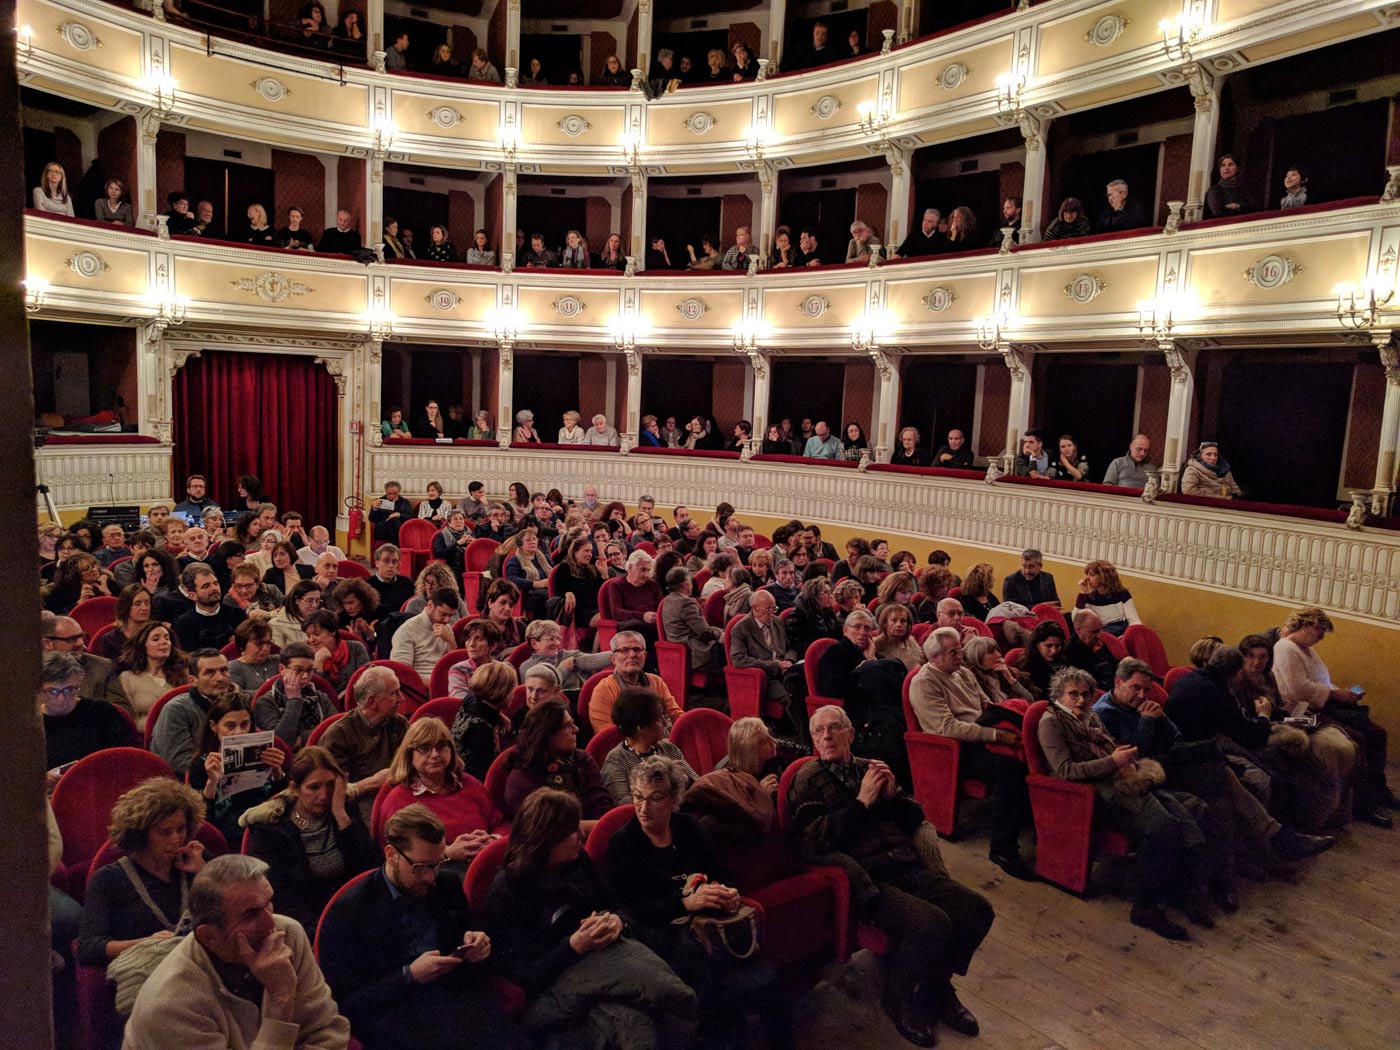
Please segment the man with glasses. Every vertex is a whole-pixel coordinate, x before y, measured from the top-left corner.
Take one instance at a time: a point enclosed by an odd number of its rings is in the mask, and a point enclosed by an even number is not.
[[[370,826],[373,801],[378,790],[387,780],[390,765],[407,731],[408,719],[397,712],[401,697],[399,680],[391,669],[381,666],[370,666],[361,673],[354,686],[355,708],[329,727],[320,742],[334,757],[347,778],[347,801],[358,800],[365,826]]]
[[[855,757],[851,751],[856,732],[844,709],[830,704],[819,709],[808,723],[817,759],[801,766],[788,790],[792,837],[809,863],[841,865],[851,880],[851,900],[861,919],[883,930],[893,945],[882,1005],[903,1037],[918,1046],[934,1046],[939,1022],[968,1037],[978,1034],[978,1021],[959,1000],[950,977],[964,973],[995,919],[992,906],[983,896],[954,880],[944,867],[934,831],[918,803],[900,790],[891,769],[880,760]]]
[[[117,678],[112,661],[86,651],[87,635],[77,620],[67,616],[55,616],[46,612],[43,619],[42,646],[44,652],[58,652],[72,654],[84,668],[79,693],[82,697],[99,701],[110,701],[126,706],[126,700],[117,686]]]
[[[501,1012],[489,983],[490,937],[473,927],[459,879],[441,871],[446,858],[446,833],[442,821],[425,806],[417,802],[392,814],[385,823],[384,867],[348,887],[329,907],[320,928],[320,955],[325,976],[340,1007],[363,1044],[383,1050],[457,1050],[469,1037],[472,1047],[511,1050],[528,1045],[519,1030]]]
[[[614,673],[597,684],[592,693],[588,709],[588,717],[595,733],[613,724],[612,709],[622,689],[631,686],[649,689],[661,698],[667,720],[672,724],[683,713],[670,689],[661,676],[644,672],[647,650],[644,637],[633,631],[621,631],[614,636],[610,643]]]
[[[81,697],[81,688],[86,670],[77,655],[69,652],[45,653],[37,705],[43,719],[46,747],[46,768],[52,771],[97,751],[113,747],[140,746],[134,727],[112,704]]]
[[[817,669],[818,695],[841,699],[854,722],[863,728],[854,748],[864,756],[879,759],[893,770],[901,785],[911,785],[909,763],[903,737],[906,728],[902,704],[902,687],[907,671],[902,661],[877,657],[874,638],[876,625],[873,617],[865,608],[859,607],[847,614],[842,630],[843,639],[824,654]]]

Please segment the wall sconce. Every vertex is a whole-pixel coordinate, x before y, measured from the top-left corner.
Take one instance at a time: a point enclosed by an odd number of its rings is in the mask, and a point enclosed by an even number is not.
[[[366,324],[371,340],[380,343],[391,340],[393,336],[394,315],[388,308],[379,307],[366,313]]]
[[[997,311],[990,316],[976,318],[973,323],[976,330],[978,343],[981,349],[989,351],[995,350],[999,351],[1005,348],[1007,341],[1004,333],[1010,326],[1010,316],[1004,311]]]
[[[745,142],[746,152],[755,160],[760,161],[764,159],[765,153],[770,143],[770,137],[766,128],[755,126],[750,132]]]
[[[762,333],[760,325],[753,322],[746,322],[736,325],[733,329],[732,341],[735,351],[746,354],[750,354],[757,350],[760,337]]]
[[[148,82],[148,87],[153,98],[153,109],[158,117],[163,120],[169,118],[173,111],[175,105],[178,83],[174,78],[163,75],[158,75],[151,78]]]
[[[889,121],[889,116],[874,102],[867,101],[860,103],[857,107],[858,121],[860,129],[869,134],[881,134]]]
[[[1351,330],[1369,329],[1377,323],[1381,314],[1390,304],[1394,298],[1394,288],[1382,292],[1374,285],[1364,288],[1359,288],[1353,284],[1344,283],[1337,286],[1336,291],[1337,298],[1336,313],[1339,323],[1345,328]]]
[[[629,133],[624,138],[622,144],[623,163],[629,168],[638,165],[640,153],[640,140],[633,134]]]
[[[381,155],[387,153],[391,148],[397,129],[392,119],[381,114],[376,118],[373,128],[373,151]]]
[[[1207,33],[1207,13],[1205,0],[1191,0],[1186,17],[1177,20],[1163,19],[1158,26],[1162,34],[1165,53],[1171,62],[1184,63],[1192,62],[1193,49]]]
[[[614,326],[612,334],[612,345],[616,350],[626,353],[630,353],[636,350],[640,332],[635,322],[619,320]]]
[[[26,312],[32,314],[39,312],[42,308],[45,295],[49,287],[49,283],[41,278],[30,276],[21,283],[24,290],[24,303]]]
[[[16,47],[17,57],[21,60],[27,60],[32,56],[33,46],[33,31],[31,25],[25,24],[17,27],[15,31],[16,35]]]
[[[858,353],[869,354],[879,350],[882,340],[888,333],[888,321],[882,314],[867,313],[852,323],[850,333],[852,349]]]
[[[514,309],[508,307],[495,310],[487,315],[486,324],[489,333],[504,347],[509,347],[518,339],[520,331],[524,326],[521,315]]]
[[[507,115],[505,123],[501,130],[499,143],[506,162],[511,163],[515,161],[519,143],[518,132],[512,115]]]
[[[1170,339],[1174,324],[1173,314],[1175,305],[1171,299],[1164,298],[1155,300],[1145,300],[1138,304],[1138,329],[1143,342],[1150,344],[1159,343]]]
[[[184,297],[165,295],[158,300],[156,308],[157,312],[154,321],[157,326],[164,328],[178,327],[185,322],[188,300]]]
[[[1014,114],[1022,109],[1022,97],[1027,86],[1028,79],[1025,73],[1019,69],[1014,72],[1001,74],[996,78],[997,100],[998,112],[1004,114]]]

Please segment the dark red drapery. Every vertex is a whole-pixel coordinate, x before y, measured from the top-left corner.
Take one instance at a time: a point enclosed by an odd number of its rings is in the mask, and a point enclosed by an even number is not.
[[[174,487],[178,498],[183,498],[185,476],[193,472],[206,475],[210,495],[225,508],[237,500],[236,480],[249,473],[261,480],[266,498],[280,509],[302,512],[308,525],[321,524],[333,529],[337,511],[338,411],[336,384],[323,366],[304,356],[205,350],[181,369],[174,384]]]

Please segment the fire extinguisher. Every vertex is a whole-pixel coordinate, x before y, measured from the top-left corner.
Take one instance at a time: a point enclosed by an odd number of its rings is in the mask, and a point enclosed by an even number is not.
[[[363,500],[356,495],[345,499],[345,504],[349,508],[348,521],[348,538],[354,540],[360,537],[364,529],[365,514]]]

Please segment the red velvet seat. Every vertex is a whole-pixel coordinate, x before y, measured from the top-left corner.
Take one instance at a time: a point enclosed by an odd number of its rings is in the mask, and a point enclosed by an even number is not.
[[[725,625],[725,619],[724,612],[726,595],[726,591],[716,591],[703,601],[703,612],[707,623],[722,630]]]
[[[1091,864],[1096,851],[1121,856],[1129,853],[1129,843],[1125,836],[1112,831],[1096,832],[1093,826],[1096,794],[1089,784],[1061,779],[1052,775],[1039,742],[1038,727],[1048,705],[1041,700],[1031,705],[1024,717],[1022,739],[1029,772],[1027,780],[1037,836],[1036,872],[1045,880],[1082,895],[1088,888]]]
[[[449,695],[449,677],[451,668],[460,662],[468,658],[468,651],[464,648],[455,648],[444,654],[435,664],[429,680],[428,691],[432,697],[445,697]]]
[[[1173,666],[1168,671],[1163,680],[1163,688],[1169,696],[1177,681],[1191,672],[1195,668],[1182,666]]]
[[[1152,669],[1153,677],[1159,680],[1163,679],[1170,669],[1171,665],[1160,638],[1152,628],[1142,624],[1134,624],[1128,626],[1123,635],[1122,640],[1128,652],[1147,663]]]
[[[317,725],[308,736],[307,746],[318,746],[327,729],[336,722],[345,716],[347,712],[340,712],[330,716]]]
[[[483,785],[496,808],[505,816],[512,817],[513,813],[506,804],[505,789],[510,770],[511,757],[516,749],[513,745],[502,750],[493,760],[487,771]]]
[[[589,834],[585,847],[591,861],[601,870],[605,862],[608,847],[612,836],[634,818],[636,811],[632,804],[623,804],[615,807],[604,814]]]
[[[516,671],[518,676],[524,663],[533,655],[529,642],[521,642],[519,645],[515,646],[507,656],[506,660]]]
[[[408,717],[419,706],[430,698],[428,688],[414,668],[401,662],[390,660],[374,660],[355,671],[348,682],[343,699],[344,706],[347,710],[354,705],[354,687],[360,676],[370,667],[386,667],[393,671],[400,682],[401,700],[397,712]]]
[[[808,694],[806,702],[810,719],[822,706],[833,705],[844,708],[844,699],[822,696],[818,690],[820,662],[830,648],[838,644],[834,639],[822,638],[810,643],[804,658],[804,671]]]
[[[68,615],[76,620],[89,639],[90,647],[96,635],[102,628],[114,623],[118,598],[109,596],[98,596],[81,600],[73,606]]]
[[[148,712],[145,724],[143,745],[148,751],[151,746],[151,740],[159,715],[165,704],[175,697],[189,692],[191,685],[185,684],[171,689],[159,696]]]
[[[727,739],[733,720],[721,712],[705,708],[698,708],[682,713],[671,729],[670,739],[682,752],[690,765],[699,776],[712,771],[717,763],[727,755]]]
[[[447,696],[441,696],[427,702],[416,709],[410,717],[410,723],[416,722],[424,718],[432,717],[440,720],[450,729],[462,703],[460,699]]]
[[[1121,639],[1106,632],[1101,632],[1100,637],[1102,644],[1113,653],[1115,659],[1120,661],[1129,655],[1128,650]]]
[[[589,705],[591,701],[593,692],[598,684],[613,673],[610,668],[593,673],[584,683],[579,693],[575,715],[581,734],[586,736],[592,733],[592,724],[589,718]]]
[[[972,627],[977,630],[978,634],[983,637],[989,638],[995,641],[995,635],[992,629],[982,620],[976,617],[970,616],[964,616],[963,623]]]
[[[369,569],[355,561],[347,558],[341,560],[338,564],[338,574],[340,578],[351,578],[368,579],[371,574]]]
[[[621,742],[623,738],[620,730],[614,725],[609,725],[599,731],[589,739],[586,749],[589,754],[601,768],[609,752]]]
[[[398,545],[403,558],[408,564],[399,569],[404,575],[412,577],[426,565],[431,556],[433,538],[439,530],[436,526],[426,519],[414,517],[403,521],[399,533]]]
[[[1073,636],[1069,625],[1059,606],[1051,602],[1043,602],[1035,605],[1031,610],[1038,622],[1049,621],[1058,623],[1067,640]]]
[[[740,668],[732,666],[731,643],[733,628],[745,617],[736,614],[725,626],[723,640],[726,662],[724,674],[729,703],[730,716],[736,720],[743,717],[760,716],[766,713],[779,718],[783,713],[780,704],[765,704],[767,688],[767,675],[763,669],[754,667]],[[769,708],[777,708],[776,712]]]
[[[962,779],[959,774],[962,742],[958,739],[923,731],[910,700],[910,689],[913,679],[920,669],[916,668],[906,674],[902,689],[902,701],[907,730],[904,737],[909,758],[912,777],[914,798],[923,806],[928,819],[942,836],[950,839],[955,837],[957,803],[961,797],[986,798],[989,791],[982,781],[974,778]]]
[[[97,629],[95,633],[90,633],[85,644],[87,651],[100,654],[100,645],[108,634],[114,631],[120,630],[120,626],[113,621]],[[237,654],[236,647],[234,652],[223,654],[231,658]]]
[[[691,671],[689,647],[683,643],[670,641],[666,636],[664,622],[659,610],[656,622],[658,640],[655,650],[659,674],[671,690],[682,709],[687,709],[690,687],[704,689],[709,679],[705,672]]]
[[[604,580],[598,594],[600,615],[597,627],[597,650],[602,651],[608,649],[612,638],[617,632],[621,617],[621,610],[617,603],[618,588],[621,576]]]

